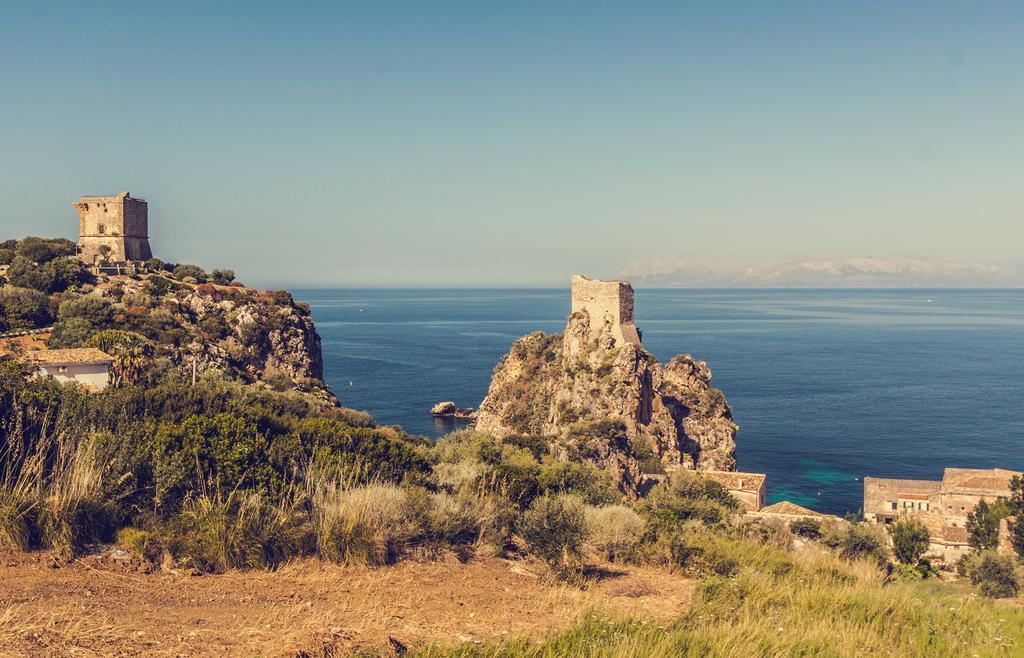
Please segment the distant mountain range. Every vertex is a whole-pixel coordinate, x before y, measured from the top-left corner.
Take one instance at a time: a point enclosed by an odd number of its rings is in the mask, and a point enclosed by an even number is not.
[[[892,288],[915,287],[921,288],[1024,287],[1024,268],[1017,266],[983,264],[922,258],[864,258],[809,260],[758,267],[735,266],[696,260],[676,259],[636,262],[621,273],[636,286],[663,287],[864,288]]]

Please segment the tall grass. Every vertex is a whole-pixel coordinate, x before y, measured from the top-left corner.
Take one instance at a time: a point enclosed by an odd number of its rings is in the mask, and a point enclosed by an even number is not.
[[[10,441],[0,459],[0,544],[24,550],[36,548],[54,548],[66,552],[75,552],[89,542],[106,541],[111,538],[116,519],[116,504],[104,495],[102,466],[93,441],[87,440],[78,443],[59,437],[38,441],[22,454],[15,454],[10,448]]]
[[[293,557],[309,554],[313,549],[312,527],[308,522],[303,499],[293,486],[271,501],[265,494],[254,491],[235,490],[224,496],[219,493],[202,495],[186,501],[180,515],[171,527],[169,546],[173,554],[182,564],[204,572],[222,572],[232,568],[276,568]]]
[[[732,576],[709,575],[699,582],[690,610],[665,628],[645,619],[609,619],[596,614],[585,618],[568,630],[542,641],[516,640],[488,646],[428,647],[412,653],[416,656],[435,658],[440,656],[522,658],[563,656],[602,657],[631,657],[708,656],[733,658],[799,656],[886,656],[932,658],[1016,656],[1024,654],[1024,610],[968,596],[944,584],[918,582],[883,586],[884,575],[870,558],[851,563],[822,552],[794,559],[783,550],[742,539],[731,539],[716,547],[739,566]],[[790,564],[786,569],[771,569],[772,565]]]
[[[393,563],[407,546],[410,540],[420,532],[419,520],[411,514],[407,493],[397,485],[379,484],[350,488],[336,482],[318,482],[313,485],[311,498],[313,523],[318,553],[325,560],[348,564],[380,565]]]

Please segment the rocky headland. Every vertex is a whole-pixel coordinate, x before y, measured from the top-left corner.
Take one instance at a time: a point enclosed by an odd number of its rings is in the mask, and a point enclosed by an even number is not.
[[[545,437],[563,459],[585,459],[614,474],[622,491],[632,497],[639,496],[667,473],[680,469],[703,470],[735,470],[735,435],[737,428],[723,393],[710,385],[712,375],[707,364],[688,355],[676,356],[663,366],[644,348],[633,318],[633,289],[627,282],[595,280],[577,275],[572,279],[572,312],[562,334],[533,333],[517,340],[495,368],[493,379],[479,411],[477,429],[499,436],[530,435]]]

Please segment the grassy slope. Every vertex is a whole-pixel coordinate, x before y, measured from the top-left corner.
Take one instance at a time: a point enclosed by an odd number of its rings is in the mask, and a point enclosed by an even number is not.
[[[542,642],[517,641],[486,647],[429,647],[412,654],[423,657],[458,656],[518,657],[577,656],[913,656],[917,657],[1020,656],[1024,651],[1024,612],[1018,603],[986,601],[955,585],[932,581],[883,585],[883,574],[870,562],[848,563],[822,551],[803,551],[794,559],[782,550],[745,542],[735,542],[730,550],[745,566],[733,577],[712,576],[702,580],[695,593],[691,610],[666,628],[642,619],[606,619],[592,616],[566,632]]]

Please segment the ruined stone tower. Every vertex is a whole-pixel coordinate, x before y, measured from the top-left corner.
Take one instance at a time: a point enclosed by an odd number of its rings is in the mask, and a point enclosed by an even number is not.
[[[145,199],[131,198],[127,191],[112,197],[82,197],[74,206],[80,215],[79,258],[88,265],[104,262],[142,261],[153,257],[148,238],[148,207]]]
[[[581,275],[574,275],[571,282],[572,312],[586,311],[590,318],[590,337],[598,337],[605,327],[618,344],[627,343],[641,345],[641,336],[634,323],[634,292],[632,286],[627,281],[601,281]]]

